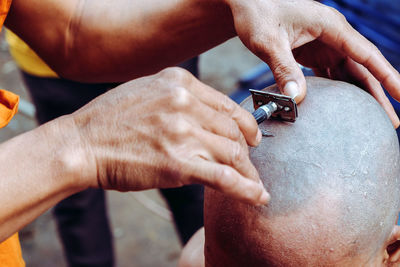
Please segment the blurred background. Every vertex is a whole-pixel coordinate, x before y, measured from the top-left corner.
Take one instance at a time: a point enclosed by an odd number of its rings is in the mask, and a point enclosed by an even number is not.
[[[180,255],[181,247],[171,219],[171,215],[158,191],[151,190],[143,192],[129,193],[107,192],[107,201],[112,230],[115,240],[116,266],[175,266]],[[260,89],[273,83],[273,78],[267,65],[263,63],[246,49],[237,37],[201,55],[199,64],[200,78],[203,82],[226,94],[230,95],[239,102],[248,95],[248,88]],[[354,27],[378,46],[383,53],[396,68],[400,70],[400,0],[324,0],[320,2],[333,6],[343,13]],[[28,266],[66,266],[51,212],[47,212],[30,225],[20,232],[20,236],[25,260]],[[18,69],[8,52],[8,47],[3,33],[0,37],[0,87],[16,92],[21,96],[20,112],[12,122],[0,132],[0,142],[36,127],[37,123],[34,118],[35,110],[23,83]],[[400,104],[392,100],[396,110],[400,111]]]

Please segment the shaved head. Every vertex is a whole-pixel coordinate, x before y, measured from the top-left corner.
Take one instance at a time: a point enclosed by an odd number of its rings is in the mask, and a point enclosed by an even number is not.
[[[205,255],[208,266],[349,266],[356,262],[366,265],[371,262],[387,240],[396,221],[399,208],[400,171],[399,162],[399,145],[395,131],[387,115],[375,100],[369,94],[354,86],[346,83],[319,78],[307,78],[308,91],[306,99],[298,106],[299,118],[294,124],[272,120],[260,124],[260,128],[271,131],[276,137],[264,137],[260,145],[250,149],[250,157],[257,169],[265,186],[271,195],[271,203],[262,207],[253,207],[240,203],[208,188],[205,195],[205,220],[206,238]],[[252,101],[249,97],[241,104],[246,110],[253,111]],[[268,91],[277,91],[276,86],[271,86]]]

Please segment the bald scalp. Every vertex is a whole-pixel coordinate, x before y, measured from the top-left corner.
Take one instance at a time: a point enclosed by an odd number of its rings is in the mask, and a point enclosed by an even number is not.
[[[396,220],[399,209],[400,170],[399,161],[399,147],[397,137],[389,118],[373,97],[355,86],[342,82],[313,77],[308,77],[307,82],[308,92],[305,100],[298,106],[299,118],[294,124],[271,120],[258,125],[262,129],[272,131],[275,137],[264,137],[260,145],[250,149],[250,156],[271,196],[271,200],[267,207],[254,208],[238,203],[208,189],[205,196],[206,256],[213,256],[207,248],[207,243],[213,248],[217,247],[224,253],[232,253],[229,257],[250,258],[253,264],[290,265],[312,263],[312,259],[307,258],[307,250],[312,250],[316,258],[327,253],[339,257],[355,257],[359,254],[377,250],[387,238]],[[241,105],[249,111],[254,111],[252,101],[249,97]],[[227,245],[229,241],[244,244],[245,249]],[[267,91],[277,91],[276,86],[271,86]],[[325,264],[329,264],[329,257],[325,257]]]

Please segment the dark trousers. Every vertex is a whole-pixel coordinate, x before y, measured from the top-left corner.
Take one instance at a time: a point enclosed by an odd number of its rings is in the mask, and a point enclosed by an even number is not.
[[[107,215],[105,196],[104,191],[100,189],[88,189],[64,200],[55,206],[54,213],[65,254],[69,266],[114,266],[113,240]],[[23,72],[23,77],[36,108],[37,121],[41,124],[63,115],[70,114],[101,94],[118,85],[116,84],[85,84],[62,79],[54,79],[35,77]],[[183,245],[203,224],[203,187],[199,185],[193,185],[175,189],[162,189],[161,193],[172,211],[177,231]],[[197,76],[197,57],[180,65]]]

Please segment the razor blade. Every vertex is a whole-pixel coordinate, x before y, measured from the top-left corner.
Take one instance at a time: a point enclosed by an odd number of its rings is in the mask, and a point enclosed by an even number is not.
[[[291,122],[295,122],[298,116],[297,109],[297,105],[294,99],[288,96],[258,90],[250,89],[252,96],[254,108],[253,116],[254,116],[259,124],[267,119],[272,118],[284,121]]]

